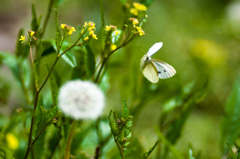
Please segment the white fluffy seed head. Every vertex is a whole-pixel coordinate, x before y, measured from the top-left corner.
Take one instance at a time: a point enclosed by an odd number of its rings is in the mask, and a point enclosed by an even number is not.
[[[76,81],[70,81],[66,83],[60,88],[60,92],[58,98],[58,104],[59,108],[65,115],[73,118],[77,120],[80,119],[95,119],[100,116],[104,107],[104,95],[102,91],[93,83],[88,81],[74,80]]]

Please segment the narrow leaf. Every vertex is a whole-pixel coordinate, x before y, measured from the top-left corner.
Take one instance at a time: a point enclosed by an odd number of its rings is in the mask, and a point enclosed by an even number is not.
[[[24,35],[24,31],[25,30],[21,29],[20,30],[17,37],[16,45],[15,49],[15,53],[17,57],[21,56],[23,52],[23,45],[24,47],[23,42],[22,44],[20,40],[19,42],[19,39],[22,38],[20,37]]]
[[[223,149],[226,142],[227,142],[231,145],[233,144],[234,140],[238,138],[240,127],[240,84],[238,80],[237,80],[232,90],[232,91],[228,97],[228,99],[225,106],[225,112],[222,120],[221,127],[222,132],[221,137],[221,143],[222,149]]]
[[[32,15],[31,28],[32,31],[37,31],[38,29],[37,15],[36,13],[35,6],[36,5],[32,4]]]
[[[40,63],[42,51],[42,40],[41,40],[38,46],[39,47],[37,53],[37,57],[34,61],[34,67],[35,79],[35,83],[37,90],[39,88],[39,84],[40,74]]]
[[[57,117],[61,114],[59,110],[58,111],[58,107],[54,107],[49,110],[47,110],[40,106],[41,110],[41,114],[37,123],[36,135],[37,135],[44,129],[48,126],[49,126],[51,122],[53,119],[53,118]]]
[[[93,74],[95,70],[95,64],[96,66],[95,61],[95,56],[93,52],[91,47],[88,45],[86,45],[85,48],[86,48],[85,61],[87,74],[88,78],[92,77]]]
[[[101,7],[101,29],[102,37],[104,36],[105,30],[104,32],[105,28],[105,24],[104,11],[103,0],[100,1],[101,5],[100,3]],[[105,42],[104,37],[102,40],[102,49],[103,51],[105,44]]]
[[[127,119],[129,117],[130,113],[129,108],[128,108],[126,100],[123,101],[122,114],[122,118]]]
[[[230,159],[237,159],[236,153],[235,155],[232,149],[230,144],[228,143],[226,143],[228,148],[230,152],[230,156],[228,158],[230,157]]]
[[[108,115],[109,120],[109,124],[113,135],[114,135],[114,137],[118,135],[119,133],[118,125],[117,124],[117,120],[116,122],[117,118],[116,113],[115,112],[111,110],[109,116]]]
[[[51,94],[52,98],[53,106],[57,106],[57,102],[59,89],[59,86],[57,82],[57,77],[55,72],[51,73],[50,77],[50,81],[49,79],[50,83]],[[48,72],[49,74],[50,70],[49,67],[46,65]]]
[[[160,140],[157,140],[153,146],[154,147],[150,148],[148,152],[146,152],[139,157],[139,159],[147,159],[155,148],[158,144]]]
[[[61,48],[60,49],[61,45],[60,47],[61,41],[61,33],[59,28],[58,19],[58,14],[56,9],[55,12],[55,21],[56,33],[56,37],[55,41],[57,42],[55,42],[57,49],[56,50],[59,54],[59,52]]]

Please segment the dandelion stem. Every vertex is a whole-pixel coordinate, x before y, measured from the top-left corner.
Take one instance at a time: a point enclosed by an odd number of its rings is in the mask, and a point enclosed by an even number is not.
[[[68,139],[66,147],[65,155],[64,159],[69,159],[70,153],[70,149],[73,137],[75,133],[75,129],[77,122],[75,119],[72,123],[71,129],[70,130]]]

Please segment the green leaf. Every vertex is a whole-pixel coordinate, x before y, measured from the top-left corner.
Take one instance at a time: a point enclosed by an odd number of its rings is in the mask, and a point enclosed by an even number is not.
[[[228,148],[230,152],[230,156],[227,158],[232,159],[237,159],[237,155],[235,154],[234,153],[232,149],[230,144],[228,142],[226,143]]]
[[[56,47],[57,48],[56,51],[58,54],[59,52],[61,48],[60,49],[61,45],[60,47],[61,43],[61,33],[59,28],[58,19],[58,14],[56,9],[55,12],[55,20],[56,34],[56,40],[55,38],[56,43],[55,41]]]
[[[224,115],[221,124],[221,142],[222,150],[223,150],[225,146],[224,146],[227,141],[231,146],[237,137],[238,137],[240,128],[240,85],[239,80],[237,80],[229,96],[225,105]]]
[[[147,159],[155,148],[158,144],[160,140],[157,140],[153,146],[154,147],[150,148],[148,152],[146,152],[139,157],[139,159]]]
[[[0,61],[4,64],[8,66],[11,70],[14,76],[17,80],[20,83],[18,84],[22,83],[19,81],[21,81],[20,77],[19,70],[17,63],[16,56],[15,58],[14,54],[6,52],[1,52],[0,50]]]
[[[122,30],[118,29],[116,29],[116,30],[112,32],[111,36],[111,40],[113,44],[116,44],[120,38],[122,33]],[[117,33],[118,32],[120,33]]]
[[[47,110],[40,106],[41,110],[41,114],[38,119],[36,133],[37,136],[41,131],[43,131],[44,128],[45,130],[47,126],[49,126],[53,119],[54,118],[55,118],[61,115],[61,113],[58,109],[58,107],[54,107],[49,110]]]
[[[57,106],[58,95],[59,89],[59,84],[57,82],[58,77],[57,76],[56,72],[53,71],[50,76],[50,80],[48,81],[50,81],[50,85],[52,100],[53,106]],[[50,70],[49,67],[46,65],[48,72],[49,74]]]
[[[6,145],[0,141],[0,158],[3,159],[14,159],[12,152],[11,153],[10,149],[7,148],[7,145]]]
[[[35,8],[35,6],[36,5],[32,4],[32,15],[31,28],[32,31],[38,31],[38,23],[37,18],[38,20]]]
[[[170,151],[173,157],[173,158],[178,159],[184,159],[184,158],[177,150],[171,143],[171,142],[167,140],[160,130],[156,127],[155,126],[155,130],[160,140]]]
[[[189,159],[195,159],[194,155],[193,157],[193,152],[192,148],[190,148],[188,149]]]
[[[205,87],[204,87],[193,95],[192,98],[191,98],[184,103],[179,116],[173,120],[166,134],[166,138],[172,143],[174,144],[180,136],[182,131],[182,129],[191,112],[196,104],[197,103],[201,101],[206,94],[206,90]]]
[[[86,69],[88,78],[91,78],[94,73],[95,69],[96,62],[95,61],[95,56],[93,52],[91,47],[88,45],[86,45],[85,48],[86,48],[85,61]]]
[[[111,110],[109,116],[108,115],[109,121],[109,123],[112,133],[114,136],[115,138],[119,133],[119,131],[117,123],[117,117],[116,112]]]
[[[35,84],[37,89],[39,89],[39,85],[40,73],[40,63],[42,51],[42,40],[41,40],[38,46],[39,46],[37,53],[37,57],[34,61],[34,66],[35,80]]]
[[[126,100],[123,101],[122,114],[122,118],[127,119],[129,117],[130,113],[129,108],[128,108]]]
[[[43,42],[44,46],[44,50],[43,51],[44,55],[46,55],[52,53],[52,51],[56,53],[57,52],[57,48],[56,43],[52,40],[44,40]],[[72,67],[76,67],[77,63],[76,65],[76,60],[74,56],[71,51],[68,51],[61,56],[63,59],[64,60]],[[61,52],[62,52],[68,48],[69,47],[69,43],[67,42],[63,42],[62,49],[61,47]],[[75,48],[71,48],[74,50],[75,50]]]

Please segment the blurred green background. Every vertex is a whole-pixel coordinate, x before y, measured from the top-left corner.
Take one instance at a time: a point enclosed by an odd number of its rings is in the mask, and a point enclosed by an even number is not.
[[[200,87],[206,83],[207,93],[203,101],[196,104],[184,125],[183,130],[179,139],[176,143],[176,148],[182,153],[187,155],[189,142],[195,151],[201,151],[201,158],[217,159],[221,157],[220,146],[220,140],[221,136],[220,125],[224,111],[224,107],[228,96],[238,77],[240,69],[239,65],[240,39],[240,1],[235,0],[154,0],[147,10],[148,20],[143,29],[147,34],[136,39],[126,47],[116,52],[110,59],[106,72],[109,82],[109,89],[106,96],[106,107],[104,113],[106,117],[111,109],[121,112],[122,99],[126,99],[130,107],[134,108],[140,100],[145,102],[134,116],[132,136],[139,139],[144,149],[147,150],[153,145],[157,138],[156,134],[153,127],[159,124],[159,119],[161,111],[162,105],[174,97],[178,96],[184,86],[191,82],[196,81],[196,87]],[[23,27],[26,31],[30,29],[31,15],[31,4],[35,3],[37,14],[45,16],[48,4],[47,0],[38,1],[22,0],[9,0],[7,1],[1,1],[0,10],[0,50],[14,52],[16,39],[19,29]],[[100,2],[96,0],[83,1],[79,0],[69,0],[61,4],[58,9],[58,19],[60,24],[65,23],[75,27],[78,25],[90,20],[96,23],[97,33],[99,35],[101,25]],[[145,53],[138,47],[141,46],[146,52],[155,42],[163,42],[163,46],[161,50],[152,56],[153,58],[162,60],[170,64],[176,69],[177,73],[174,77],[166,80],[161,80],[156,84],[152,84],[148,81],[144,77],[140,70],[140,59]],[[0,69],[0,116],[6,121],[15,108],[19,108],[24,99],[20,86],[15,81],[10,71],[7,67],[2,65]],[[124,20],[124,16],[120,1],[116,0],[103,0],[106,24],[107,25],[113,24],[121,28]],[[52,15],[45,35],[45,39],[54,39],[55,35],[54,16]],[[101,41],[93,41],[90,43],[96,56],[100,54]],[[46,61],[51,64],[51,55]],[[150,158],[155,158],[155,151]],[[59,63],[58,68],[64,67]],[[177,111],[174,115],[178,116]]]

